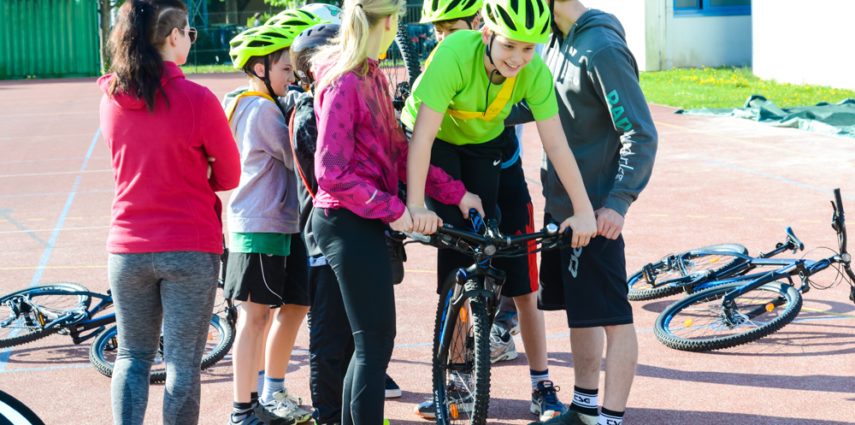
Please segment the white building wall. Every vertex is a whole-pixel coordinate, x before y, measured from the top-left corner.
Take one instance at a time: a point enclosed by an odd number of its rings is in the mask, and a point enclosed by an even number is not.
[[[626,29],[628,46],[636,58],[641,70],[653,71],[684,67],[712,67],[728,65],[739,66],[751,65],[752,57],[752,23],[751,16],[695,16],[673,17],[673,0],[581,0],[585,6],[599,9],[616,15]]]
[[[797,84],[814,84],[855,90],[855,38],[851,29],[855,21],[855,0],[813,0],[809,3],[802,0],[752,0],[754,48],[753,57],[753,71],[758,77]]]

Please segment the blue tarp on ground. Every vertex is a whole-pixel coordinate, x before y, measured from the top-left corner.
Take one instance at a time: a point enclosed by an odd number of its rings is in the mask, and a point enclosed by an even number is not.
[[[855,137],[855,99],[849,98],[835,104],[824,102],[812,106],[781,108],[761,95],[751,95],[742,108],[705,108],[674,111],[675,113],[688,114],[730,116],[749,119],[781,127],[791,127],[809,131]]]

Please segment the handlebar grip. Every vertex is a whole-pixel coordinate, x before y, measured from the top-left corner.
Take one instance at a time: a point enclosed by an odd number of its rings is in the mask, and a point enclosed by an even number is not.
[[[844,214],[841,192],[839,188],[835,188],[834,190],[834,194],[836,203],[836,208],[838,215],[842,217]]]

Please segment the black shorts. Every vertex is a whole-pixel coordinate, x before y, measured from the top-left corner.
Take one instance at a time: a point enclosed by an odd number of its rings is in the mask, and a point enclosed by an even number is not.
[[[501,218],[499,229],[504,235],[515,235],[534,232],[533,213],[533,208],[522,167],[522,162],[520,158],[509,167],[501,170],[499,179],[499,189],[497,203]],[[493,259],[493,265],[497,268],[506,272],[506,280],[502,290],[502,296],[513,297],[529,294],[538,290],[538,281],[537,253],[521,257],[499,258]],[[516,146],[510,145],[508,157],[514,153]]]
[[[545,310],[565,309],[568,326],[572,328],[617,325],[634,323],[632,309],[627,299],[628,288],[626,282],[624,243],[621,235],[616,241],[599,236],[590,240],[590,244],[583,248],[566,248],[558,250],[544,251],[541,256],[540,275],[540,288],[538,294],[538,306]]]
[[[224,287],[224,297],[235,300],[246,301],[274,306],[279,306],[285,304],[294,304],[304,306],[310,306],[307,270],[307,260],[305,246],[300,235],[292,235],[291,252],[287,257],[254,253],[247,253],[229,252]]]

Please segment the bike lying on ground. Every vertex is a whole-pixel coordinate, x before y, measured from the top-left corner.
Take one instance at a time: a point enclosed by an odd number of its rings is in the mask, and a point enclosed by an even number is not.
[[[654,331],[658,340],[668,347],[688,351],[704,351],[727,348],[751,342],[775,332],[793,320],[798,314],[802,305],[802,295],[813,287],[822,288],[810,280],[811,276],[830,267],[837,270],[838,276],[829,287],[842,280],[847,280],[850,285],[849,299],[855,302],[855,275],[851,267],[851,255],[847,250],[847,238],[843,205],[839,189],[834,189],[832,225],[838,236],[838,250],[828,257],[815,260],[800,258],[770,258],[790,249],[794,254],[805,247],[788,226],[785,241],[777,244],[774,250],[751,257],[741,245],[733,244],[716,245],[666,257],[657,263],[650,263],[628,279],[631,294],[635,290],[635,299],[648,299],[684,291],[689,295],[666,308],[656,320]]]
[[[552,222],[539,232],[514,236],[503,236],[494,221],[483,222],[473,209],[470,214],[474,232],[443,225],[433,235],[407,234],[415,240],[404,243],[418,242],[441,248],[451,248],[473,258],[473,265],[453,271],[443,283],[437,308],[432,356],[433,378],[433,397],[436,408],[436,422],[441,425],[458,424],[485,424],[487,416],[490,386],[490,329],[500,302],[501,289],[505,281],[505,272],[492,266],[493,258],[522,256],[570,243],[570,239],[558,233],[558,226]]]
[[[104,294],[90,291],[77,283],[62,282],[36,286],[11,293],[0,297],[0,348],[16,346],[57,333],[70,336],[75,344],[80,344],[90,339],[95,338],[90,350],[90,360],[99,372],[109,377],[112,373],[117,344],[115,324],[115,313],[99,314],[113,305],[113,300],[109,290]],[[234,340],[235,311],[228,299],[224,308],[217,308],[225,317],[213,314],[210,324],[208,338],[201,365],[203,370],[211,366],[224,357],[231,347]],[[161,346],[149,379],[153,383],[166,381],[166,374],[163,363]]]

